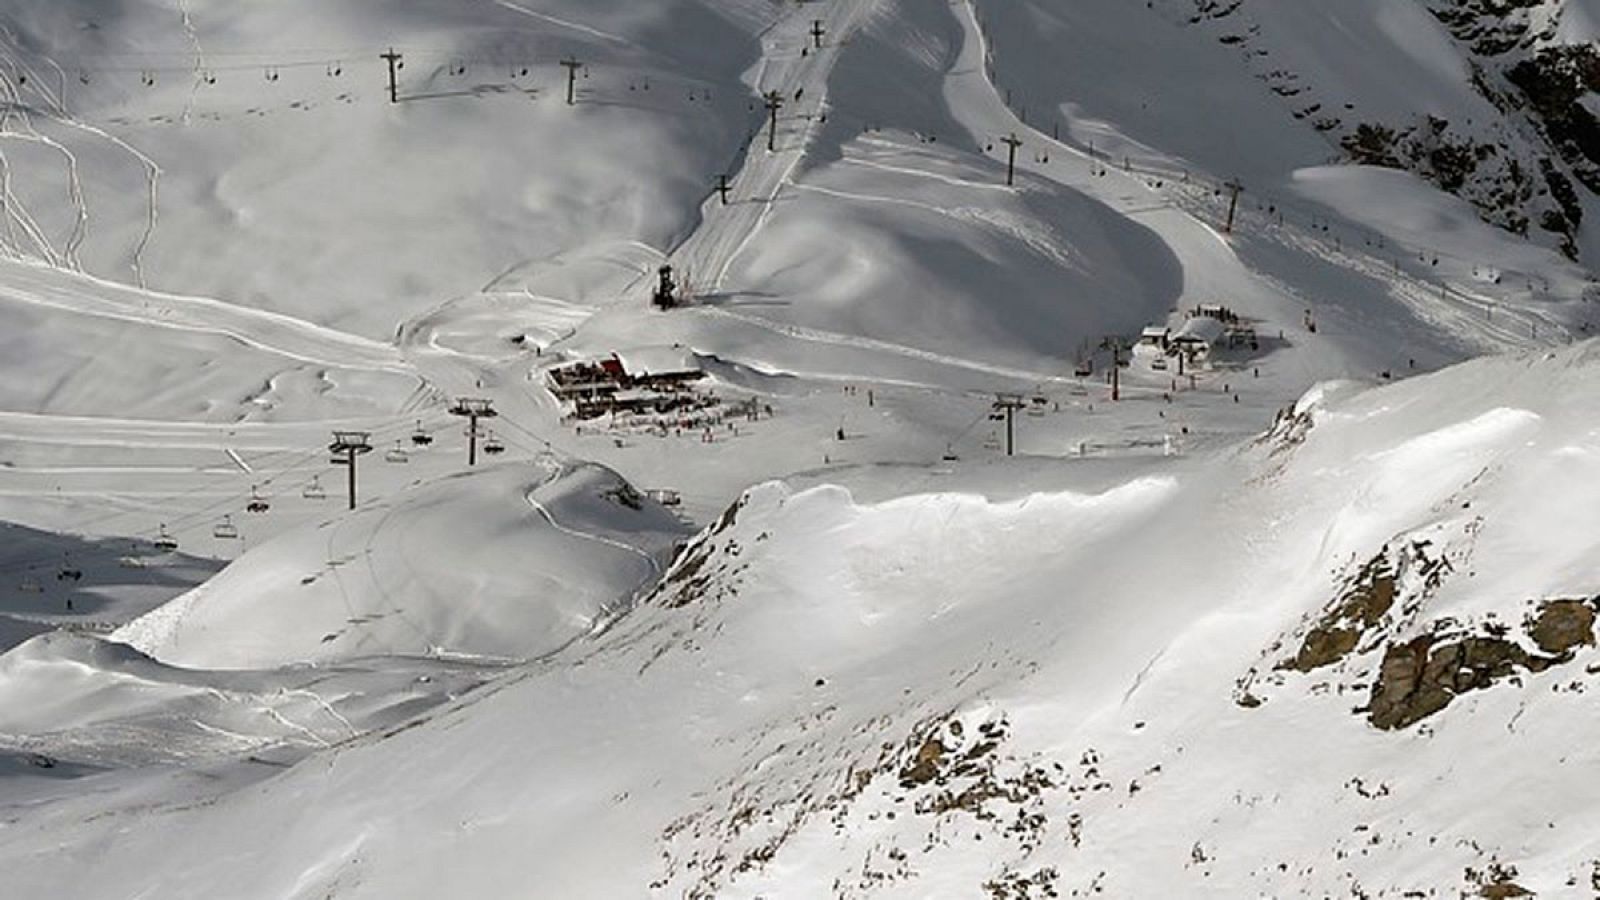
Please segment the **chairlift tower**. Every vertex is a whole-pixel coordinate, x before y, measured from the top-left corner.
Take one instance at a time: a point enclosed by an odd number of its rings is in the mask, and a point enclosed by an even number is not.
[[[356,509],[357,486],[357,457],[372,451],[369,432],[355,431],[333,431],[333,439],[328,449],[334,455],[333,464],[348,466],[348,508],[352,510]]]
[[[397,77],[398,69],[403,67],[403,54],[397,52],[391,47],[387,52],[379,55],[380,59],[386,60],[388,67],[388,85],[391,104],[398,103],[398,86]]]
[[[1007,186],[1014,185],[1015,162],[1017,151],[1023,143],[1013,132],[1000,140],[1008,146],[1008,157],[1006,181]]]
[[[668,310],[676,307],[679,303],[677,294],[678,286],[673,278],[673,268],[669,265],[662,265],[658,270],[659,282],[652,294],[652,304],[661,310]]]
[[[1021,394],[1002,393],[996,395],[996,399],[993,405],[996,417],[1003,415],[1006,425],[1006,453],[1008,457],[1014,455],[1014,416],[1017,411],[1025,408],[1026,404]]]
[[[775,152],[775,138],[777,123],[777,114],[784,104],[782,96],[778,91],[774,90],[765,95],[765,107],[769,114],[769,125],[767,147],[769,152]]]
[[[1120,401],[1120,369],[1122,362],[1122,354],[1127,348],[1125,341],[1121,337],[1109,336],[1102,341],[1101,347],[1110,351],[1112,355],[1111,378],[1112,391],[1111,398],[1113,402]]]
[[[1223,229],[1225,234],[1232,234],[1239,196],[1245,187],[1236,179],[1232,179],[1224,185],[1230,192],[1230,200],[1225,224]]]
[[[480,433],[477,420],[497,417],[498,413],[493,409],[491,400],[483,398],[473,398],[461,397],[448,410],[451,414],[467,418],[469,423],[466,432],[469,442],[468,466],[475,466],[477,457],[477,444]]]
[[[578,72],[583,65],[579,60],[571,56],[560,61],[560,65],[568,69],[568,82],[566,100],[566,105],[575,105],[575,85]]]

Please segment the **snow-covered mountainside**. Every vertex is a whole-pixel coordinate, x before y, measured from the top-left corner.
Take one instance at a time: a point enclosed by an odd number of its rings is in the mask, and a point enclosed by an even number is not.
[[[995,502],[965,489],[956,474],[946,490],[866,503],[841,488],[754,487],[688,547],[638,609],[606,630],[405,727],[346,742],[288,770],[240,775],[251,783],[168,785],[162,806],[142,813],[108,775],[96,800],[61,799],[12,823],[2,848],[10,883],[26,894],[206,896],[973,896],[1392,895],[1516,886],[1543,893],[1589,884],[1596,870],[1593,717],[1587,714],[1599,599],[1600,459],[1591,397],[1600,386],[1600,347],[1486,361],[1380,390],[1329,389],[1304,399],[1258,441],[1202,461],[1153,462],[1117,477]],[[63,870],[56,847],[94,847]]]
[[[280,0],[13,0],[0,8],[0,864],[6,898],[788,897],[1591,896],[1600,891],[1592,690],[1600,593],[1599,303],[1594,0],[1357,0],[1325,5],[1254,0]]]
[[[1485,221],[1591,260],[1599,247],[1584,217],[1600,206],[1600,51],[1600,9],[1589,0],[1404,0],[1314,6],[1242,0],[1162,0],[1145,4],[1059,4],[1045,0],[993,5],[988,21],[997,45],[997,77],[1018,87],[1015,105],[1032,101],[1036,116],[1051,114],[1039,104],[1071,98],[1089,116],[1127,115],[1145,132],[1185,131],[1184,139],[1163,148],[1193,152],[1193,163],[1230,174],[1257,188],[1275,189],[1287,162],[1309,167],[1331,156],[1363,164],[1408,170],[1471,203]],[[1044,46],[1071,46],[1056,74],[1041,81],[1016,70],[1008,56],[1042,57]],[[1178,65],[1205,70],[1205,78],[1172,91],[1161,90],[1173,50],[1191,59]],[[1130,91],[1103,74],[1143,63],[1152,67]],[[1132,45],[1137,53],[1160,52],[1161,58],[1116,58]],[[1279,148],[1280,135],[1294,136]]]

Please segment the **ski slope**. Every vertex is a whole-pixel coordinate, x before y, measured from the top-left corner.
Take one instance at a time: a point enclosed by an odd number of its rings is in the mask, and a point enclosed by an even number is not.
[[[1188,23],[1192,3],[683,0],[595,5],[577,0],[236,5],[200,0],[21,0],[0,13],[0,815],[7,884],[24,896],[297,897],[572,896],[863,897],[1563,895],[1595,879],[1588,702],[1595,601],[1594,275],[1551,248],[1485,224],[1472,206],[1405,172],[1339,163],[1335,139],[1295,112],[1315,99],[1388,121],[1430,112],[1503,136],[1518,129],[1470,89],[1470,61],[1417,2],[1309,10],[1263,6]],[[697,366],[688,412],[575,418],[550,373],[616,356]],[[1110,385],[1111,346],[1205,304],[1226,305],[1255,336],[1181,365],[1144,346]],[[665,313],[648,302],[658,266],[672,265],[689,302]],[[329,441],[365,433],[352,502]],[[492,401],[469,468],[462,396]],[[1559,19],[1568,41],[1593,31],[1587,3],[1568,0]],[[383,50],[404,56],[391,104]],[[764,95],[783,100],[769,133]]]
[[[1233,452],[1128,472],[1114,485],[991,501],[960,488],[864,503],[840,488],[758,487],[696,541],[641,608],[612,627],[412,728],[352,742],[243,792],[190,789],[198,803],[105,844],[117,818],[81,821],[70,798],[13,835],[6,849],[18,885],[95,896],[132,888],[185,897],[226,888],[265,898],[311,889],[343,896],[515,895],[531,876],[508,852],[512,842],[556,849],[534,867],[543,890],[590,895],[656,890],[732,895],[954,896],[1015,877],[1067,889],[1143,895],[1476,889],[1475,874],[1514,867],[1514,883],[1544,893],[1588,874],[1592,798],[1565,772],[1586,760],[1584,648],[1547,671],[1465,693],[1419,726],[1378,732],[1358,712],[1381,651],[1419,634],[1479,633],[1555,597],[1594,595],[1591,501],[1545,494],[1557,473],[1587,484],[1597,455],[1585,400],[1600,369],[1588,346],[1564,353],[1486,361],[1377,391],[1339,391],[1305,399],[1300,424]],[[1454,562],[1440,585],[1401,584],[1406,611],[1381,620],[1378,644],[1311,676],[1272,668],[1367,557],[1415,543]],[[107,848],[68,877],[30,849],[65,840]],[[213,866],[215,841],[266,825],[286,839],[231,852],[228,867]],[[1528,529],[1554,514],[1574,538],[1531,549]],[[1523,798],[1481,815],[1482,798],[1512,787]],[[435,828],[449,837],[418,843],[410,835]],[[1481,747],[1504,746],[1518,764]],[[304,816],[311,795],[325,812]]]

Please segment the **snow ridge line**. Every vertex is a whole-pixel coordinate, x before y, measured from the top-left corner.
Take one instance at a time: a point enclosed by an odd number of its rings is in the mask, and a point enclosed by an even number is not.
[[[597,534],[574,529],[564,525],[557,521],[544,504],[533,496],[533,489],[524,495],[526,502],[556,531],[575,538],[605,544],[641,557],[647,562],[657,577],[662,573],[660,562],[652,555],[638,548],[620,541]]]

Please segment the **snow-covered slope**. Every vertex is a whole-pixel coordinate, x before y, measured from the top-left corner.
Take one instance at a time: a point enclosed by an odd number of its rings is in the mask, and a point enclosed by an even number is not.
[[[680,2],[595,9],[585,3],[367,3],[330,7],[310,2],[242,10],[230,4],[155,0],[28,0],[5,10],[5,95],[10,101],[1,144],[14,197],[4,231],[8,251],[174,292],[213,296],[294,315],[376,339],[391,335],[397,321],[482,285],[515,263],[608,238],[667,244],[693,226],[695,206],[754,120],[734,86],[757,52],[753,32],[767,15],[761,4]],[[403,51],[402,104],[387,104],[385,49]],[[581,107],[565,106],[566,79],[559,58],[584,61]],[[461,228],[463,219],[494,226]]]
[[[1594,650],[1596,497],[1594,276],[1556,249],[1565,235],[1587,252],[1593,223],[1533,241],[1481,222],[1560,208],[1538,156],[1557,149],[1550,110],[1594,99],[1539,68],[1540,110],[1504,108],[1472,76],[1509,91],[1518,62],[1594,37],[1588,0],[1539,0],[1498,18],[1479,2],[1258,3],[851,0],[224,2],[220,0],[19,0],[0,11],[0,512],[0,730],[0,864],[18,895],[92,897],[778,896],[1241,896],[1561,893],[1596,877],[1586,686]],[[1146,341],[1112,379],[1112,354],[1148,326],[1225,334],[1191,358]],[[354,512],[328,446],[367,434]],[[1458,136],[1492,148],[1452,196],[1440,191]],[[1383,160],[1361,155],[1367,122],[1414,130]],[[648,302],[659,266],[670,265],[687,302],[665,311]],[[386,97],[386,48],[403,54],[398,104]],[[1507,205],[1489,205],[1513,161],[1523,170]]]
[[[612,473],[596,466],[567,469],[552,461],[542,466],[508,465],[469,476],[446,479],[364,507],[358,512],[290,533],[241,557],[220,576],[119,629],[111,636],[168,663],[205,668],[266,667],[305,662],[320,663],[359,656],[445,655],[524,659],[552,652],[629,602],[634,591],[649,580],[684,529],[679,522]]]
[[[1014,108],[1031,108],[1036,121],[1060,125],[1117,159],[1147,160],[1154,149],[1196,167],[1242,180],[1255,191],[1276,191],[1287,173],[1336,158],[1407,170],[1469,201],[1485,220],[1573,255],[1594,253],[1594,228],[1584,226],[1600,187],[1596,121],[1589,106],[1600,86],[1593,46],[1593,3],[1571,0],[1503,4],[1455,0],[1350,3],[1319,6],[1208,0],[1162,0],[1146,4],[1024,2],[983,4],[986,27],[996,44],[995,77],[1011,90]],[[1049,59],[1052,48],[1061,65],[1030,69],[1032,61]]]
[[[840,489],[756,488],[686,550],[643,606],[614,626],[416,728],[352,742],[247,790],[196,791],[197,806],[160,812],[109,844],[117,819],[86,819],[84,800],[62,800],[15,823],[1,852],[17,886],[91,897],[149,889],[167,896],[300,896],[518,895],[530,884],[564,895],[889,896],[1035,896],[1079,890],[1122,896],[1369,892],[1518,886],[1556,893],[1591,876],[1594,797],[1580,777],[1594,741],[1584,717],[1599,569],[1595,562],[1597,445],[1588,399],[1600,382],[1600,347],[1482,362],[1375,391],[1333,387],[1305,399],[1262,440],[1210,458],[1153,467],[1114,486],[995,502],[959,490],[862,504]],[[1345,652],[1319,659],[1306,635],[1357,599],[1365,625]],[[101,848],[67,874],[34,851],[62,843]],[[1402,664],[1418,648],[1438,659],[1465,652],[1442,682]],[[250,827],[283,837],[244,848],[224,836]],[[1437,691],[1425,716],[1383,719],[1393,703],[1415,712]],[[530,869],[513,846],[540,850]]]
[[[206,672],[163,665],[125,645],[101,639],[58,632],[38,637],[0,657],[0,728],[6,733],[5,752],[22,756],[37,770],[52,772],[59,767],[76,779],[103,770],[159,764],[199,765],[209,760],[251,758],[255,765],[284,765],[313,750],[326,748],[376,728],[392,727],[504,672],[496,666],[397,657],[374,664],[295,667],[269,671]]]

